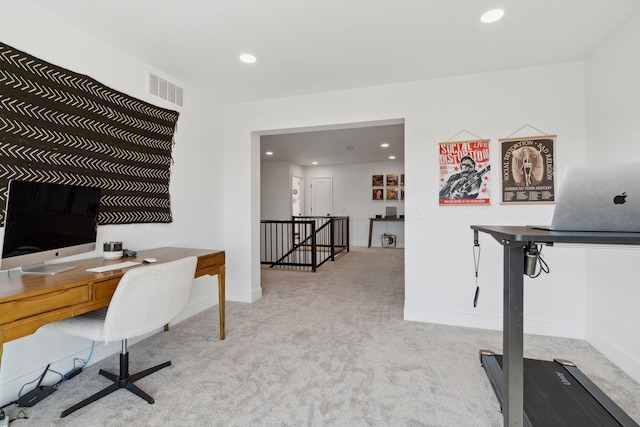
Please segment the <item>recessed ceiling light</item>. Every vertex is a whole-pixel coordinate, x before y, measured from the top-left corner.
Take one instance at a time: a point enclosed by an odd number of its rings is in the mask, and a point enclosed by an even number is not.
[[[396,159],[396,156],[392,155],[388,157],[390,158],[389,159],[393,160]]]
[[[241,54],[240,57],[239,57],[242,62],[249,63],[255,63],[257,59],[256,58],[255,56],[251,54],[245,53],[246,54]]]
[[[311,163],[314,165],[317,165],[318,163],[319,162],[315,161]]]
[[[381,147],[385,148],[389,147],[389,144],[387,143],[383,143],[382,142]]]
[[[265,154],[268,156],[274,155],[273,154],[273,152],[269,151],[268,150]]]
[[[494,9],[484,13],[481,17],[481,21],[484,23],[491,23],[496,21],[500,19],[504,16],[504,10],[500,9]]]

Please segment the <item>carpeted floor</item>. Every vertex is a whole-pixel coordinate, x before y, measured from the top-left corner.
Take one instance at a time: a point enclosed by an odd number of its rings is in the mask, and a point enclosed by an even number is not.
[[[262,270],[263,298],[252,304],[227,302],[227,339],[217,340],[217,306],[129,348],[133,373],[169,359],[174,364],[136,383],[156,398],[152,406],[131,393],[121,390],[63,419],[58,417],[62,410],[107,385],[109,381],[96,374],[99,368],[117,371],[117,354],[90,367],[61,386],[57,393],[24,411],[30,419],[13,421],[10,426],[397,426],[502,426],[502,415],[490,384],[479,362],[478,349],[487,348],[500,352],[502,345],[501,332],[402,321],[404,296],[403,249],[354,248],[336,262],[327,263],[314,273]],[[633,418],[640,421],[640,385],[623,373],[584,341],[534,336],[525,336],[525,353],[527,357],[549,360],[559,357],[571,360]],[[7,408],[13,419],[19,408]]]

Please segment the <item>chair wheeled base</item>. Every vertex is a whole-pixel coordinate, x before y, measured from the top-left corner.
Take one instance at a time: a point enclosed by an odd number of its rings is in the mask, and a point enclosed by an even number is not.
[[[127,343],[124,339],[122,342],[122,351],[120,354],[120,372],[118,376],[108,371],[100,370],[99,374],[113,381],[111,385],[94,394],[62,412],[60,417],[62,418],[108,395],[121,388],[125,388],[136,395],[145,400],[150,404],[154,404],[154,399],[133,383],[138,380],[147,376],[159,370],[171,365],[170,361],[165,362],[132,375],[129,374],[129,354],[127,350]]]
[[[125,271],[118,283],[108,306],[72,317],[66,318],[47,324],[41,327],[54,331],[76,336],[90,340],[108,343],[121,341],[122,345],[120,356],[120,371],[118,376],[100,369],[99,374],[111,380],[113,384],[62,412],[61,418],[66,416],[100,399],[121,388],[125,388],[150,403],[154,404],[154,399],[134,384],[138,380],[170,365],[170,361],[131,375],[129,373],[129,357],[127,349],[127,338],[141,337],[152,332],[156,332],[177,317],[189,304],[198,259],[195,255],[177,260],[130,268]],[[141,304],[141,301],[152,301],[153,303]]]

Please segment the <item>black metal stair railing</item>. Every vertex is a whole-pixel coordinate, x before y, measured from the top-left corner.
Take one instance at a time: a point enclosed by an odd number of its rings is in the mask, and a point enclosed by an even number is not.
[[[344,251],[349,251],[349,217],[304,217],[300,216],[287,220],[261,220],[261,264],[268,265],[272,268],[282,268],[296,270],[310,270],[315,272],[317,268],[329,260],[335,260],[336,256]]]

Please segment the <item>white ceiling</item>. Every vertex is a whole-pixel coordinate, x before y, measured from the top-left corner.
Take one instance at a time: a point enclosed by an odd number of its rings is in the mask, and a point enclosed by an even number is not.
[[[635,14],[640,12],[640,0],[226,0],[28,0],[36,5],[151,65],[170,79],[205,93],[223,104],[235,103],[508,69],[582,60]],[[478,20],[482,12],[498,6],[505,10],[504,19],[492,24],[483,24]],[[249,66],[238,61],[238,54],[252,52],[259,60]]]
[[[360,163],[404,162],[404,124],[386,124],[384,125],[372,125],[344,129],[340,129],[267,135],[261,137],[261,158],[263,162],[288,161],[304,166],[311,166],[314,161],[318,162],[318,166]],[[384,143],[389,144],[388,148],[380,146]],[[273,152],[271,156],[265,155],[267,151]],[[389,159],[392,155],[396,159]]]

